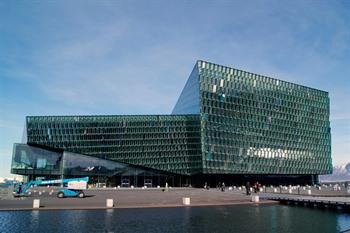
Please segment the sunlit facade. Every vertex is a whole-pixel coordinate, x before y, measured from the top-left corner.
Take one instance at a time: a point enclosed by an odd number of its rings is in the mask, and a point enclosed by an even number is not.
[[[215,64],[198,60],[173,110],[171,115],[99,116],[30,116],[26,118],[26,143],[33,147],[40,147],[47,150],[68,152],[134,166],[140,169],[150,169],[159,177],[166,177],[167,182],[171,178],[175,186],[198,185],[205,181],[211,184],[223,181],[230,183],[241,183],[247,180],[257,180],[267,183],[279,182],[292,183],[302,182],[307,183],[317,182],[317,174],[328,174],[332,172],[331,149],[331,136],[329,118],[329,98],[327,92]],[[12,173],[23,174],[13,166],[21,163],[15,146],[14,152],[17,162],[13,162]],[[38,161],[27,167],[33,167],[38,166]],[[105,173],[110,178],[116,175]],[[47,163],[42,160],[39,165]],[[62,170],[59,175],[64,176]],[[120,180],[124,179],[121,175]]]

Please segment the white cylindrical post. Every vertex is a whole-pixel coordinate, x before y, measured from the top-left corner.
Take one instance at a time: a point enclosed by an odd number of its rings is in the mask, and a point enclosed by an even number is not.
[[[307,194],[310,195],[311,195],[311,190],[307,190]]]
[[[107,208],[111,208],[114,207],[113,199],[106,199],[106,206]]]
[[[273,191],[275,194],[277,192],[277,188],[274,188]]]
[[[190,205],[190,198],[188,197],[183,197],[183,205]]]
[[[231,191],[232,191],[232,187],[230,186],[228,190]]]
[[[290,188],[288,191],[289,195],[290,194],[292,193],[292,189]]]
[[[253,194],[252,199],[251,201],[256,203],[259,202],[259,196],[255,195],[254,196]]]
[[[33,202],[33,208],[40,208],[40,199],[34,199]]]

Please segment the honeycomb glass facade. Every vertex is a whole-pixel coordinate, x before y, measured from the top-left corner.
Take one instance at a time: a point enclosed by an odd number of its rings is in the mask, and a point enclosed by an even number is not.
[[[179,174],[187,175],[200,172],[201,165],[200,136],[200,126],[199,115],[146,115],[144,116],[37,116],[27,117],[27,143],[33,145],[37,145],[55,149],[62,149],[66,151],[73,152],[126,163],[132,164]]]
[[[275,79],[206,62],[200,61],[197,65],[199,70],[201,126],[203,165],[203,173],[232,173],[255,174],[323,174],[332,172],[331,155],[331,140],[329,116],[329,98],[326,92]]]
[[[264,177],[304,177],[312,177],[319,174],[328,174],[332,172],[331,149],[331,135],[329,117],[329,97],[327,92],[264,76],[199,60],[195,65],[175,106],[171,115],[61,116],[30,116],[26,118],[25,139],[28,145],[90,156],[101,159],[140,166],[146,169],[153,169],[178,176],[196,179],[202,182],[204,178],[216,177],[214,181],[226,179],[236,179],[243,180],[253,176],[260,179]],[[14,156],[18,156],[14,151]]]

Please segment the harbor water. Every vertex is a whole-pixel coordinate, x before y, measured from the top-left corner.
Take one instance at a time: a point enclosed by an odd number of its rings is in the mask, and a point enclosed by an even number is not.
[[[326,233],[345,232],[350,229],[350,214],[327,210],[323,210],[294,206],[277,205],[247,205],[204,207],[162,208],[91,210],[30,211],[4,211],[0,212],[0,232],[78,232],[143,232],[209,232],[262,232],[277,233],[282,232],[286,233],[303,232],[322,232]]]

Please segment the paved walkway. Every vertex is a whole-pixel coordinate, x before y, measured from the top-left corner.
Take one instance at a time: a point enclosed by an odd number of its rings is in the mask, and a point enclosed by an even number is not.
[[[0,210],[27,210],[32,209],[33,199],[40,199],[40,203],[43,210],[47,209],[95,209],[106,208],[106,199],[114,199],[115,208],[135,208],[158,207],[183,207],[182,198],[185,197],[189,197],[191,202],[190,206],[228,205],[247,204],[251,205],[256,203],[251,202],[251,197],[231,191],[222,192],[214,189],[209,190],[199,189],[193,189],[189,188],[185,189],[176,189],[174,188],[164,192],[160,189],[132,189],[100,190],[86,190],[85,194],[87,197],[82,199],[78,198],[66,198],[60,199],[56,197],[55,193],[49,196],[50,188],[44,192],[39,196],[37,191],[34,196],[30,197],[11,200],[0,200]],[[276,201],[266,200],[261,200],[259,204],[266,204],[277,203]]]

